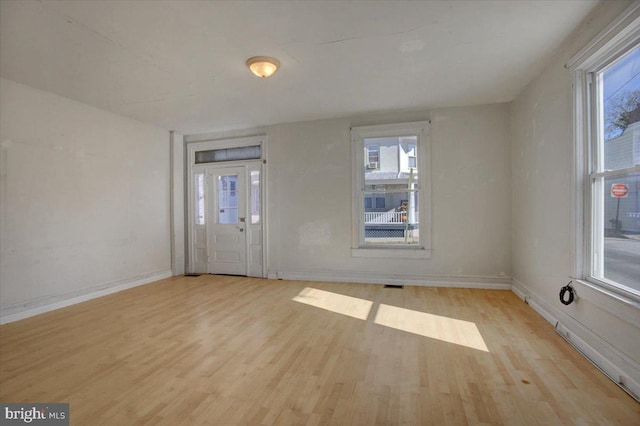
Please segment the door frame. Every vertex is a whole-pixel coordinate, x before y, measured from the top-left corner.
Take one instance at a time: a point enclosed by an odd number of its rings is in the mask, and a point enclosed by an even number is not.
[[[212,167],[226,167],[260,165],[260,172],[262,243],[262,277],[267,278],[268,252],[268,235],[267,204],[268,200],[267,187],[267,169],[266,165],[267,149],[267,136],[262,134],[258,136],[218,139],[186,143],[186,173],[185,210],[187,218],[186,223],[187,228],[186,237],[186,244],[187,273],[195,273],[194,249],[195,233],[194,179],[194,174]],[[230,161],[211,163],[195,164],[196,152],[217,149],[244,147],[247,146],[261,146],[261,158],[253,160]]]

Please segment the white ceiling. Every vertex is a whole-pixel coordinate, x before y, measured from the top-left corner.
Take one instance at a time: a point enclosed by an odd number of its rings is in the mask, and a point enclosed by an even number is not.
[[[598,1],[436,1],[410,2],[302,1],[216,2],[194,1],[0,1],[0,76],[165,128],[188,134],[394,110],[409,110],[510,101],[538,74],[554,50],[595,6]],[[278,57],[282,68],[270,79],[257,79],[245,66],[246,59],[257,54]]]

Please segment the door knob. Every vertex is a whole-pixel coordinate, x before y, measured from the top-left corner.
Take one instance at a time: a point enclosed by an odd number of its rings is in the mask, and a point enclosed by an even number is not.
[[[244,229],[242,228],[239,229],[240,232],[244,232]]]

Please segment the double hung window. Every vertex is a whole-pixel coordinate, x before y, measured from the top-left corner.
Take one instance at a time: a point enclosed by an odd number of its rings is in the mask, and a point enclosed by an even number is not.
[[[609,40],[596,48],[589,54],[583,54],[574,68],[575,112],[577,203],[577,274],[579,278],[605,289],[636,300],[640,300],[640,28],[637,17],[633,23],[618,30],[616,34],[609,34]]]
[[[358,127],[352,128],[353,160],[353,255],[365,257],[430,257],[430,150],[428,134],[428,122],[418,122],[389,125]]]

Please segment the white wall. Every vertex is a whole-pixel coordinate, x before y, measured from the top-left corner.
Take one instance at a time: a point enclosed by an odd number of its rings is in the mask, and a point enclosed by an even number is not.
[[[569,281],[573,271],[575,250],[571,203],[575,189],[572,185],[573,142],[572,137],[572,93],[570,72],[563,66],[567,61],[617,16],[627,6],[628,2],[606,2],[599,6],[570,39],[564,44],[543,73],[530,84],[513,102],[513,145],[512,149],[513,185],[513,262],[514,290],[522,296],[528,296],[530,302],[552,322],[560,321],[562,327],[568,329],[574,343],[579,344],[615,376],[622,376],[629,386],[634,386],[638,395],[640,348],[640,313],[637,309],[587,287],[576,284],[579,301],[566,307],[559,302],[559,289]]]
[[[0,82],[1,202],[0,316],[5,318],[20,312],[119,286],[129,286],[166,276],[170,268],[169,201],[169,133],[170,132],[1,78]]]
[[[511,223],[509,103],[446,109],[429,112],[327,120],[270,126],[264,130],[268,136],[268,155],[267,170],[268,194],[269,276],[293,279],[315,279],[372,282],[407,282],[446,285],[487,286],[496,285],[509,288],[511,281]],[[432,123],[431,130],[433,182],[433,250],[431,259],[376,259],[351,257],[351,126],[430,119]],[[248,131],[233,133],[186,136],[187,141],[233,137],[256,132]]]

